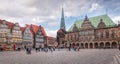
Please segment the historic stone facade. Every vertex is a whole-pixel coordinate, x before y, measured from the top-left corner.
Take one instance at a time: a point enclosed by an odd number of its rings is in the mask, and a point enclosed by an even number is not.
[[[65,35],[65,39],[66,43],[64,44],[67,44],[69,46],[84,48],[117,48],[119,47],[120,35],[119,30],[120,30],[119,28],[120,26],[113,23],[113,21],[106,15],[100,15],[102,16],[93,17],[89,19],[86,15],[84,20],[76,21],[75,23],[69,30]]]
[[[64,46],[65,42],[65,37],[66,31],[65,26],[64,15],[64,11],[62,7],[61,21],[60,28],[57,32],[57,36],[56,39],[57,37],[58,46],[60,47]]]
[[[11,33],[10,27],[8,26],[8,22],[5,20],[0,20],[0,48],[2,48],[4,50],[13,50],[12,46],[13,47],[15,46],[10,43],[11,39],[11,35],[9,38],[8,36],[12,34]]]
[[[1,38],[0,39],[0,48],[3,50],[16,50],[17,48],[21,48],[22,46],[22,33],[20,29],[20,27],[18,23],[12,23],[5,20],[0,20],[0,26],[1,30],[0,28],[0,34]]]
[[[26,26],[24,27],[19,26],[19,23],[13,23],[5,20],[1,20],[0,18],[0,51],[3,50],[13,50],[22,49],[28,47],[34,48],[38,46],[44,47],[45,44],[47,44],[46,39],[47,35],[44,29],[41,25],[39,26],[31,24],[31,25],[26,24]]]
[[[45,30],[44,32],[44,28],[40,25],[38,28],[38,31],[36,32],[35,39],[35,46],[36,48],[41,47],[43,48],[46,43],[47,45],[46,38],[47,36]]]
[[[31,47],[32,49],[34,42],[34,36],[33,38],[34,35],[32,31],[30,29],[30,25],[26,25],[26,27],[23,27],[23,31],[22,29],[23,35],[23,42],[22,43],[24,48],[29,47]]]
[[[47,37],[47,46],[50,47],[55,47],[59,44],[57,44],[56,38],[48,36]]]
[[[16,50],[18,48],[22,48],[22,30],[21,32],[20,27],[18,23],[15,23],[13,26],[11,36],[12,34],[11,41],[14,45],[15,43]]]

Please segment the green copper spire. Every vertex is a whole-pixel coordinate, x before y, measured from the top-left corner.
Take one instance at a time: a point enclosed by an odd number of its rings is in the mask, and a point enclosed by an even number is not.
[[[66,30],[65,26],[64,15],[64,11],[62,7],[62,11],[61,20],[60,29]]]

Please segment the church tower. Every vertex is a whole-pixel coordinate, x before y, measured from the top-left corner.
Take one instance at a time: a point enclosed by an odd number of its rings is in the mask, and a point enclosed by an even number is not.
[[[65,25],[64,12],[63,8],[62,7],[62,11],[61,18],[60,27],[58,31],[57,32],[57,38],[58,46],[63,47],[64,47],[65,39],[66,30]]]
[[[60,29],[64,29],[62,30],[66,31],[65,24],[64,15],[64,11],[62,7],[62,9],[61,20]]]

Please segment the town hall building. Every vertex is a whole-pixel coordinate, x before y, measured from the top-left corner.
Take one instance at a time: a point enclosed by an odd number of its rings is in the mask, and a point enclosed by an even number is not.
[[[69,47],[69,46],[73,47],[88,48],[117,48],[119,47],[120,35],[120,25],[115,24],[107,14],[97,16],[89,18],[88,19],[87,14],[83,20],[79,20],[75,21],[73,25],[72,25],[68,31],[67,31],[61,27],[64,26],[65,28],[65,23],[64,25],[65,21],[63,20],[64,18],[64,11],[62,10],[61,24],[59,25],[61,25],[60,28],[57,33],[57,40],[60,45],[62,45],[62,47]]]

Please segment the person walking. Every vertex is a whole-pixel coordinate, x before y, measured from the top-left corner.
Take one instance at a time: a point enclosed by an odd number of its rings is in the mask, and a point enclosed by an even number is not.
[[[29,54],[31,54],[31,48],[29,47],[26,48],[26,53]]]

